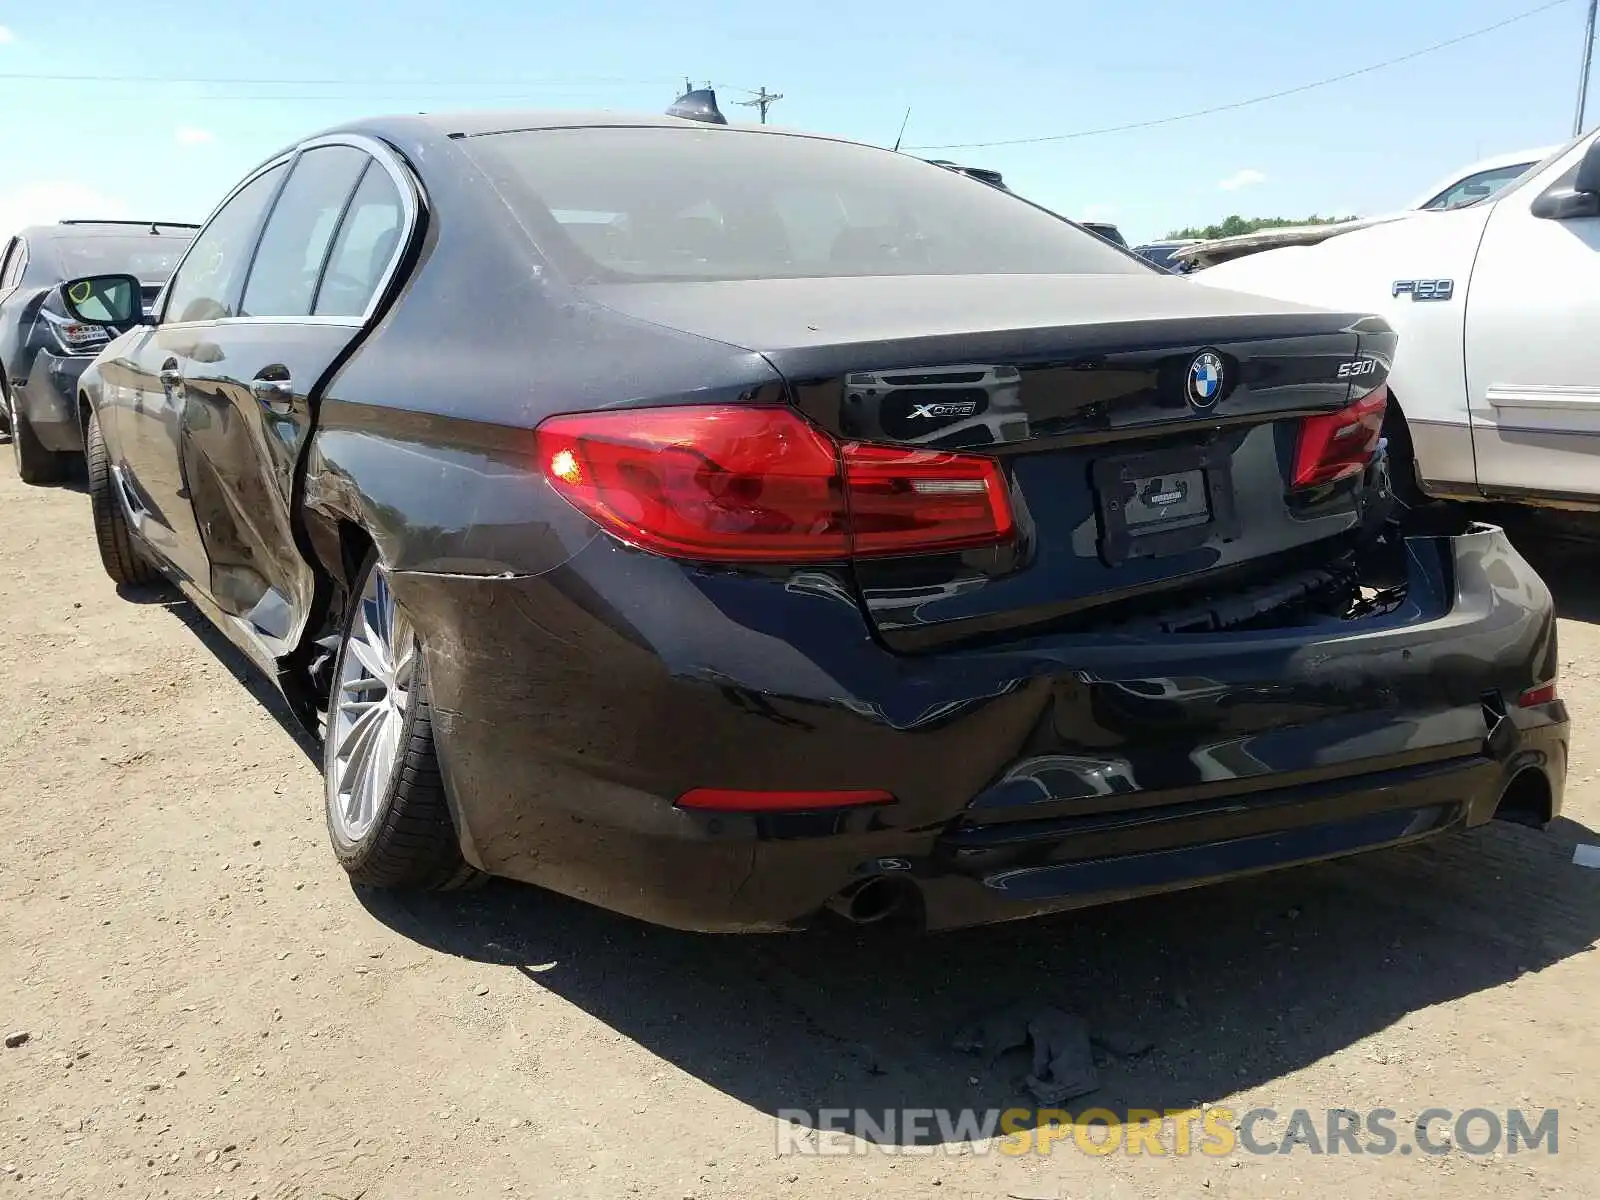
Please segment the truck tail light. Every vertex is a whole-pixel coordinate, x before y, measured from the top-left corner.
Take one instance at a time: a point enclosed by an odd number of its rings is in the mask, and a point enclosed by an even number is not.
[[[789,408],[739,406],[684,406],[562,415],[542,422],[535,435],[545,479],[574,507],[625,542],[664,556],[719,562],[812,562],[981,547],[1009,541],[1015,526],[1005,481],[996,460],[977,456],[834,441]]]
[[[1379,447],[1388,399],[1387,386],[1380,386],[1361,399],[1334,413],[1305,418],[1300,427],[1291,486],[1298,489],[1328,484],[1363,474]]]

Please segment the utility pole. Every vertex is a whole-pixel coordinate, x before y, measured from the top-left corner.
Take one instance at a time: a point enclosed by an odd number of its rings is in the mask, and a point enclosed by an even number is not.
[[[783,98],[782,94],[774,93],[769,93],[763,84],[759,92],[753,94],[753,99],[737,102],[744,106],[757,107],[760,115],[760,123],[764,125],[767,121],[767,112],[771,104]]]
[[[1587,94],[1596,24],[1597,6],[1600,0],[1589,0],[1583,47],[1582,62],[1573,132],[1574,137],[1580,135],[1584,129]]]

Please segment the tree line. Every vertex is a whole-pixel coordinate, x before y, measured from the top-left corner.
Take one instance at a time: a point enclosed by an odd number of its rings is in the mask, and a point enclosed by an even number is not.
[[[1268,217],[1247,219],[1235,213],[1219,223],[1203,227],[1188,227],[1172,231],[1166,235],[1167,240],[1192,239],[1208,240],[1243,235],[1261,230],[1305,225],[1334,224],[1357,219],[1353,216],[1339,217],[1326,217],[1315,215],[1303,218]]]

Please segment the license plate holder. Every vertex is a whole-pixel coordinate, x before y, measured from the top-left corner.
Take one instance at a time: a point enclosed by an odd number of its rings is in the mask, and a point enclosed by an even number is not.
[[[1196,549],[1213,541],[1231,541],[1239,535],[1228,446],[1216,443],[1098,460],[1091,469],[1101,527],[1100,554],[1107,565],[1115,566],[1133,559],[1160,557]]]

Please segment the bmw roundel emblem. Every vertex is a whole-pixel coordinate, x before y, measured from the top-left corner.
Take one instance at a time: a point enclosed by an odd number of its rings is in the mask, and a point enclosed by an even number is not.
[[[1225,378],[1225,367],[1221,356],[1214,351],[1206,350],[1197,355],[1190,365],[1187,375],[1187,399],[1194,409],[1209,409],[1217,402],[1223,390]]]

